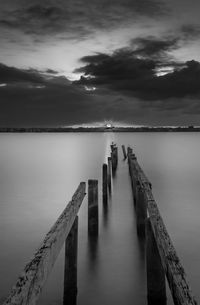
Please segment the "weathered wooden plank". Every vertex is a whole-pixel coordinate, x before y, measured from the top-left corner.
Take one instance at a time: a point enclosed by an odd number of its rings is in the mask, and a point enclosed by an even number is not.
[[[117,148],[116,144],[112,143],[114,144],[111,144],[111,152],[112,168],[112,172],[113,176],[115,176],[116,168],[117,170],[118,158],[118,146]]]
[[[147,214],[149,217],[152,230],[159,253],[163,268],[167,277],[169,285],[175,305],[196,305],[197,303],[192,293],[187,280],[185,272],[176,253],[176,251],[173,245],[165,226],[160,214],[156,203],[153,196],[151,189],[152,188],[151,184],[141,168],[132,152],[132,148],[128,147],[128,159],[130,178],[131,176],[132,188],[136,179],[138,181],[140,186],[144,191],[144,195],[146,202],[147,210]]]
[[[92,235],[98,235],[98,180],[88,180],[88,233]]]
[[[107,164],[103,164],[102,171],[102,190],[103,204],[106,205],[108,200],[108,177]]]
[[[127,155],[130,156],[128,155],[132,154],[133,150],[131,147],[127,147]]]
[[[129,147],[128,152],[128,156],[129,168],[130,176],[136,175],[137,176],[137,180],[141,183],[139,184],[144,188],[148,188],[150,186],[151,188],[151,184],[150,182],[144,173],[137,160],[136,156],[133,154],[131,149]]]
[[[126,149],[124,145],[122,145],[122,149],[124,158],[124,161],[127,157]]]
[[[39,297],[42,289],[53,266],[62,246],[68,235],[70,231],[82,202],[85,195],[85,182],[81,182],[79,186],[73,196],[71,201],[68,204],[56,222],[47,234],[44,240],[39,248],[34,255],[30,262],[26,265],[22,274],[18,279],[16,285],[12,289],[10,294],[6,300],[2,305],[34,305]]]
[[[111,191],[111,186],[112,184],[111,179],[112,165],[112,161],[111,157],[108,157],[108,188],[110,193]]]
[[[77,266],[78,244],[78,216],[76,216],[76,218],[70,231],[65,242],[65,257],[64,278],[64,286],[63,301],[63,305],[76,305],[77,291],[78,291],[77,286]]]
[[[161,261],[160,257],[154,236],[149,219],[146,219],[146,257],[147,279],[147,293],[148,305],[166,305],[166,293],[165,274]]]
[[[138,184],[136,187],[136,216],[137,230],[137,234],[140,236],[144,236],[145,234],[145,223],[147,215],[146,201],[144,197],[144,189]]]
[[[182,265],[170,238],[163,221],[158,209],[156,202],[153,200],[147,200],[147,208],[150,221],[160,256],[161,260],[169,285],[175,305],[196,305],[197,303],[192,293],[188,283],[184,269]]]

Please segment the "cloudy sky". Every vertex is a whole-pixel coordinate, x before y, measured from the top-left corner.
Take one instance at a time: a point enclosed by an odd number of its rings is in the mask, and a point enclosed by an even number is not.
[[[109,121],[119,124],[138,125],[200,125],[200,0],[63,0],[0,0],[0,126],[62,126],[88,124],[99,124]]]

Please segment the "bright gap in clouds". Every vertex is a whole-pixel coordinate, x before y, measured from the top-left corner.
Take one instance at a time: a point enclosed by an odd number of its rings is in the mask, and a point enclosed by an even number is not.
[[[155,70],[156,77],[157,76],[163,76],[167,74],[175,72],[174,71],[174,67],[168,66],[170,67],[157,67]]]
[[[90,86],[84,86],[85,90],[88,91],[95,91],[96,89],[96,87]]]

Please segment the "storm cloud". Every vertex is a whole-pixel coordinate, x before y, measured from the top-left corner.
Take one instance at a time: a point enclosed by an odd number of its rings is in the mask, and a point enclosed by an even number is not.
[[[83,87],[76,86],[64,77],[57,76],[56,71],[47,75],[47,71],[38,71],[34,69],[22,70],[0,64],[0,127],[45,126],[61,126],[88,123],[100,122],[108,120],[124,122],[128,123],[153,125],[168,124],[175,124],[177,121],[177,115],[179,124],[186,122],[191,123],[191,116],[198,121],[198,114],[200,110],[198,99],[178,98],[156,99],[152,99],[156,92],[150,83],[147,91],[147,84],[144,91],[139,86],[140,80],[144,78],[142,74],[145,71],[147,79],[151,79],[154,77],[152,71],[155,64],[153,61],[139,60],[133,59],[132,66],[134,63],[135,71],[131,65],[129,73],[123,69],[124,77],[124,82],[119,78],[114,78],[115,74],[110,65],[110,73],[105,77],[105,72],[101,82],[100,89],[95,91],[86,91]],[[186,67],[176,72],[182,74],[181,78],[188,80],[190,74],[193,87],[191,95],[196,92],[197,96],[199,91],[197,78],[196,85],[193,81],[193,74],[195,70],[199,75],[199,63],[195,62],[188,62]],[[103,56],[100,54],[92,58],[92,63],[99,65],[98,56],[102,59],[110,61],[109,55]],[[137,95],[133,89],[132,79],[133,73],[137,87]],[[123,53],[117,52],[118,60]],[[130,62],[126,59],[127,68]],[[156,95],[162,95],[163,93],[157,92]],[[119,72],[122,66],[118,65]],[[188,92],[187,86],[183,89]],[[108,78],[110,81],[110,86],[108,86]],[[178,95],[183,95],[183,90]],[[130,80],[127,85],[128,76]],[[115,85],[121,83],[120,87]],[[175,83],[173,87],[177,90]],[[166,88],[166,79],[164,87]],[[176,74],[172,74],[176,78]]]
[[[75,71],[85,74],[75,84],[90,86],[94,86],[98,88],[108,88],[111,90],[136,97],[145,100],[154,100],[167,99],[179,97],[196,97],[200,95],[200,63],[194,60],[185,62],[177,62],[171,57],[169,52],[174,49],[178,48],[179,41],[178,38],[161,39],[152,37],[140,38],[134,39],[129,47],[117,50],[110,54],[99,54],[83,57],[82,61],[85,65]],[[171,67],[171,72],[164,75],[158,75],[158,69],[165,69]]]
[[[180,123],[189,118],[196,117],[200,112],[199,101],[200,61],[198,49],[200,36],[200,31],[198,11],[199,5],[196,1],[193,6],[185,0],[182,1],[181,10],[179,1],[153,0],[95,0],[91,1],[81,0],[46,0],[42,1],[38,0],[0,0],[1,7],[0,16],[0,39],[1,43],[0,66],[0,126],[17,125],[27,125],[32,126],[81,124],[85,122],[110,119],[129,122],[133,120],[138,124],[164,124],[169,121],[168,114]]]

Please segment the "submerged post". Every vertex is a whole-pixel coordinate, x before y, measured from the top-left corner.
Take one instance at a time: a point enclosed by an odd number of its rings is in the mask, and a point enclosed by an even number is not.
[[[146,204],[144,196],[144,191],[140,185],[138,181],[137,183],[136,190],[136,199],[135,203],[136,211],[137,231],[138,235],[145,235],[145,222],[147,215],[147,211]]]
[[[112,146],[111,147],[112,152],[111,150],[112,167],[112,172],[114,176],[115,173],[117,168],[118,160],[118,148],[114,145]]]
[[[108,188],[110,193],[111,191],[111,176],[112,166],[112,162],[111,157],[108,157]]]
[[[165,274],[161,261],[161,259],[158,250],[149,219],[147,219],[146,222],[146,253],[147,275],[147,293],[148,305],[165,305],[166,303],[166,293]]]
[[[124,157],[124,161],[127,157],[127,155],[126,150],[124,145],[122,145],[122,149]]]
[[[107,199],[108,195],[107,191],[108,181],[108,177],[107,164],[103,164],[102,171],[102,187],[103,195],[102,193],[103,197],[103,204],[106,205],[107,203]]]
[[[65,258],[64,279],[64,290],[63,305],[76,305],[77,289],[77,259],[78,237],[78,216],[77,216],[72,227],[70,232],[66,240],[65,245]]]
[[[88,233],[91,235],[98,235],[98,180],[88,180]]]

